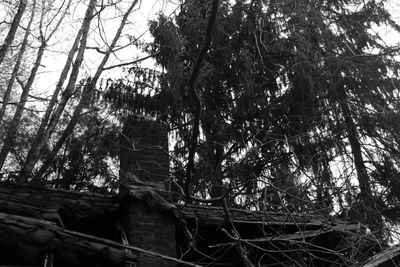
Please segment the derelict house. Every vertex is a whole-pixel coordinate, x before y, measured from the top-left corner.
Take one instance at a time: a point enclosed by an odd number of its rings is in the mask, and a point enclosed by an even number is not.
[[[74,192],[7,183],[0,183],[0,266],[122,266],[154,267],[159,266],[361,266],[397,266],[400,248],[394,247],[382,252],[383,247],[367,233],[366,227],[357,223],[347,222],[331,217],[308,214],[295,214],[258,212],[201,205],[182,205],[171,203],[167,128],[159,122],[138,116],[132,116],[127,121],[120,145],[121,188],[118,195]]]

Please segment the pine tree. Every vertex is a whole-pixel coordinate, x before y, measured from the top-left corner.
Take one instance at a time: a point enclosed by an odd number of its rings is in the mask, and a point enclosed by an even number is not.
[[[383,219],[398,220],[395,193],[398,188],[394,178],[398,172],[398,127],[395,122],[399,115],[397,91],[399,63],[393,57],[398,50],[387,46],[374,28],[385,27],[398,31],[399,27],[391,18],[384,1],[301,1],[237,1],[233,4],[222,0],[213,30],[211,46],[205,58],[196,83],[197,92],[201,100],[200,135],[197,146],[194,190],[199,196],[212,197],[220,195],[230,183],[231,195],[233,205],[250,205],[275,210],[316,211],[326,213],[338,212],[370,225],[373,230],[381,229]],[[176,139],[174,155],[181,162],[186,162],[194,115],[192,107],[194,103],[188,89],[191,70],[202,43],[210,11],[207,1],[187,1],[173,20],[163,16],[149,25],[155,40],[144,49],[153,54],[162,71],[158,72],[134,67],[130,70],[134,82],[112,84],[108,96],[117,108],[158,115],[170,124]],[[174,164],[175,176],[180,186],[184,185],[184,165]]]

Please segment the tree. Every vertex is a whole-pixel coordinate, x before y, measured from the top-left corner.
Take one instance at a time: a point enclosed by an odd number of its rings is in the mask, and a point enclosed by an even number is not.
[[[119,39],[123,29],[127,21],[128,17],[136,5],[138,1],[137,0],[132,2],[132,3],[124,15],[122,19],[119,27],[101,62],[98,67],[95,74],[92,79],[88,79],[85,84],[82,91],[82,96],[75,110],[71,119],[66,128],[49,155],[44,163],[36,175],[36,179],[40,179],[51,163],[54,159],[62,145],[63,145],[68,137],[72,132],[78,122],[79,117],[80,118],[82,109],[86,107],[91,99],[98,80],[107,62],[110,55],[113,51]],[[85,48],[87,45],[81,43],[81,46]],[[90,13],[89,17],[93,16]]]
[[[22,88],[22,92],[13,118],[10,123],[0,154],[0,169],[1,169],[12,146],[13,141],[17,132],[25,105],[27,101],[29,93],[31,89],[41,63],[47,44],[51,39],[64,17],[71,2],[70,0],[67,6],[56,25],[46,37],[44,32],[48,29],[43,24],[45,15],[47,11],[46,1],[42,1],[41,14],[39,21],[39,36],[40,44],[33,67],[29,75],[29,77],[26,83],[20,82]],[[27,32],[24,41],[26,42],[26,37],[30,34],[30,28],[34,18],[36,9],[36,0],[33,3],[31,18],[28,24]],[[12,86],[11,84],[7,90],[3,99],[8,101],[8,100]],[[14,76],[11,77],[10,83],[12,83],[19,69],[13,69]],[[7,103],[3,103],[2,114],[3,116]],[[21,52],[23,54],[26,44],[22,43]],[[17,62],[16,68],[19,68],[19,63]]]
[[[7,106],[7,105],[10,100],[11,92],[18,74],[19,74],[20,68],[25,51],[26,53],[26,48],[28,44],[28,40],[30,33],[32,24],[35,17],[36,1],[34,1],[30,18],[27,26],[25,32],[21,46],[17,56],[17,58],[10,77],[8,81],[7,87],[2,100],[2,105],[0,111],[0,123],[1,125]],[[22,14],[26,7],[26,3],[21,2],[22,7],[20,7],[13,21],[10,31],[14,32],[12,39],[15,35],[16,29],[21,18]],[[7,42],[12,42],[6,40],[3,46],[4,50],[3,60],[6,53],[6,50]],[[13,24],[16,23],[16,26]],[[12,28],[15,27],[15,29]],[[1,54],[0,57],[1,60]]]
[[[95,7],[97,1],[91,1],[88,5],[80,31],[78,33],[73,46],[71,50],[57,86],[52,98],[53,101],[51,102],[43,119],[35,140],[27,157],[26,163],[22,172],[22,178],[29,174],[37,160],[38,155],[40,150],[47,142],[54,129],[55,126],[58,122],[68,100],[73,93],[78,76],[80,67],[82,63],[84,55],[90,24],[92,20]],[[44,132],[44,127],[49,119],[48,117],[53,108],[58,96],[61,87],[65,80],[71,66],[71,61],[76,51],[77,53],[66,89],[65,89],[62,100],[55,110],[47,128],[47,132]],[[76,47],[79,39],[79,48]],[[79,109],[77,113],[81,113]]]
[[[387,216],[386,208],[393,209],[377,200],[387,192],[389,184],[381,182],[387,179],[377,166],[393,166],[385,172],[395,173],[397,154],[397,137],[389,140],[387,136],[397,136],[397,127],[388,121],[398,116],[396,90],[398,83],[398,63],[393,58],[397,49],[386,46],[379,35],[370,31],[373,26],[385,26],[400,29],[391,18],[382,1],[368,1],[361,3],[357,1],[278,1],[237,1],[233,4],[222,0],[212,33],[211,46],[205,57],[195,85],[200,99],[201,115],[199,119],[200,134],[197,144],[192,192],[205,198],[216,197],[228,189],[232,205],[250,205],[257,208],[261,204],[266,208],[302,211],[319,209],[325,213],[337,212],[347,214],[371,226],[374,231],[381,228],[381,215]],[[189,1],[182,5],[180,11],[173,20],[163,16],[149,25],[155,41],[143,48],[153,55],[161,68],[159,72],[134,66],[130,70],[133,82],[112,84],[107,95],[117,109],[129,109],[133,112],[156,114],[168,122],[176,137],[176,142],[173,156],[184,165],[174,164],[174,175],[179,186],[184,187],[186,178],[183,174],[190,163],[191,134],[196,128],[196,100],[190,90],[192,70],[205,39],[211,8],[205,1]],[[354,170],[339,178],[333,169],[337,168]],[[386,160],[393,153],[393,159],[389,165]],[[342,157],[345,161],[337,163]]]
[[[43,0],[34,2],[32,8],[28,14],[31,18],[27,27],[24,27],[25,35],[12,73],[7,79],[8,86],[4,93],[2,108],[0,114],[2,119],[11,105],[15,105],[15,113],[11,120],[4,123],[5,133],[0,152],[0,168],[8,171],[9,167],[21,173],[17,177],[17,181],[22,183],[31,182],[40,183],[45,182],[49,170],[54,160],[60,157],[59,152],[64,146],[66,151],[71,150],[66,146],[77,125],[81,128],[85,128],[85,125],[80,125],[80,120],[85,116],[84,112],[94,111],[93,101],[98,101],[100,77],[109,58],[119,49],[122,32],[137,3],[135,0],[128,5],[120,2],[97,3],[97,1],[90,1],[86,7],[86,12],[69,50],[66,60],[53,94],[49,99],[34,96],[32,92],[36,88],[43,57],[49,52],[48,48],[51,44],[52,37],[60,38],[60,26],[69,15],[70,7],[82,5],[72,0],[56,2]],[[98,18],[98,23],[103,23],[100,15],[113,7],[121,16],[117,15],[113,20],[120,23],[110,44],[103,38],[105,51],[98,50],[102,55],[102,60],[93,76],[83,79],[84,86],[80,87],[78,82],[82,77],[82,67],[85,53],[91,44],[94,33],[91,28],[91,22]],[[38,117],[40,122],[36,131],[34,124],[24,125],[28,109],[26,105],[30,97],[44,102],[46,109],[42,114],[33,110],[33,114]],[[19,77],[25,59],[24,54],[27,46],[37,54],[27,81],[25,81]],[[10,96],[19,94],[14,85],[16,79],[23,90],[17,103],[10,103]],[[18,153],[18,165],[6,163],[6,159],[10,156],[16,157]],[[25,141],[23,147],[18,145],[22,134]],[[14,20],[17,25],[21,20],[16,18],[21,13],[16,13]],[[35,130],[26,132],[24,127],[32,128]],[[96,113],[99,118],[105,114]],[[71,117],[67,117],[69,112],[73,112]],[[107,157],[107,152],[102,156]],[[99,33],[102,39],[103,33]]]
[[[5,39],[3,44],[0,48],[0,64],[2,63],[10,46],[13,41],[17,31],[19,25],[23,15],[27,6],[27,0],[21,0],[19,3],[18,9],[11,24],[11,26]]]

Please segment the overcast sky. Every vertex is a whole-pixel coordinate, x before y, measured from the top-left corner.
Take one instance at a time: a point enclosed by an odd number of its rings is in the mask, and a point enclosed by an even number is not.
[[[55,40],[54,45],[50,47],[51,53],[47,53],[42,64],[44,67],[40,70],[42,74],[38,78],[36,84],[41,86],[35,86],[42,93],[50,95],[54,89],[55,84],[68,52],[72,44],[72,41],[80,25],[79,23],[85,11],[85,7],[83,4],[71,12],[71,15],[63,26],[62,30]],[[128,36],[141,37],[142,40],[151,40],[149,32],[147,30],[148,20],[154,19],[158,13],[162,12],[167,15],[171,15],[178,7],[178,1],[143,0],[137,10],[130,15],[130,23],[126,26],[120,43],[128,43]],[[110,58],[106,66],[132,61],[144,55],[139,51],[135,50],[131,45]],[[85,59],[81,73],[83,77],[93,74],[103,55],[93,50],[86,50]],[[111,40],[119,24],[119,19],[115,19],[116,10],[108,10],[108,12],[102,14],[104,31],[106,34],[105,39]],[[400,36],[396,33],[388,31],[386,27],[381,27],[374,29],[381,34],[389,45],[398,45],[400,41]],[[386,5],[389,10],[391,10],[393,19],[397,22],[400,22],[400,0],[389,0]],[[93,30],[89,39],[89,46],[97,46],[101,45],[100,37],[96,30],[99,26],[97,21],[93,21],[91,26]],[[122,72],[119,67],[110,72],[103,73],[103,77],[110,77],[115,78],[121,76]],[[145,66],[152,67],[153,63],[151,59],[144,62]],[[123,4],[127,5],[132,2],[123,0]]]
[[[49,51],[45,55],[39,77],[36,82],[36,92],[49,95],[51,94],[58,79],[61,70],[66,59],[66,56],[71,46],[85,11],[84,4],[72,10],[71,14],[62,26],[62,30],[54,39],[49,47]],[[140,37],[141,40],[150,41],[151,39],[150,34],[147,29],[148,21],[155,18],[161,12],[170,16],[178,7],[177,3],[166,1],[153,1],[146,0],[141,2],[140,6],[131,14],[129,22],[125,27],[119,44],[125,44],[129,42],[128,36]],[[119,25],[120,19],[115,17],[119,13],[112,9],[110,9],[102,14],[102,26],[104,29],[104,39],[111,41]],[[106,66],[132,61],[144,55],[143,53],[131,46],[117,52],[115,56],[111,56]],[[85,57],[81,72],[82,77],[92,75],[101,60],[103,55],[89,48],[85,53]],[[103,44],[99,35],[96,31],[99,27],[98,23],[95,19],[91,25],[92,30],[88,42],[89,47],[101,47]],[[122,72],[121,68],[117,68],[109,72],[105,72],[102,77],[117,77],[121,76]],[[150,68],[153,64],[151,59],[143,63]],[[126,1],[120,6],[122,10],[124,6],[129,5],[132,1]]]

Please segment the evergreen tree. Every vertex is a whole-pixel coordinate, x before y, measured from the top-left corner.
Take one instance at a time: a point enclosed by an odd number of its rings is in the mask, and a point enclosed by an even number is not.
[[[398,164],[398,99],[397,94],[399,64],[393,58],[397,50],[387,46],[374,28],[388,27],[398,31],[399,27],[391,18],[384,1],[256,1],[221,1],[213,30],[211,46],[205,58],[196,83],[196,90],[201,100],[200,135],[197,146],[195,173],[196,180],[192,189],[198,196],[209,197],[221,196],[229,183],[231,203],[235,205],[250,205],[274,210],[317,211],[325,213],[337,212],[348,215],[370,225],[372,229],[380,229],[383,218],[398,221],[396,203]],[[117,108],[158,115],[170,124],[176,142],[173,155],[182,165],[174,164],[174,175],[179,185],[183,187],[185,182],[185,164],[187,159],[194,115],[193,109],[194,101],[188,89],[193,64],[202,47],[211,8],[207,1],[186,1],[173,19],[162,16],[149,24],[155,41],[144,48],[154,54],[161,71],[147,70],[136,66],[131,69],[132,81],[115,83],[109,88],[108,97]]]

